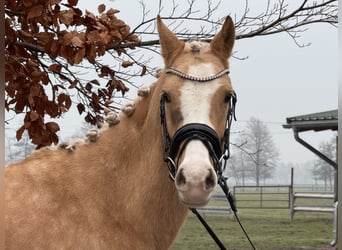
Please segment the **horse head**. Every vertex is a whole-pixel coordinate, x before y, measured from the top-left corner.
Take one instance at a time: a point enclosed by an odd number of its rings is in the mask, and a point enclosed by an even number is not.
[[[160,112],[163,127],[165,159],[169,166],[171,176],[174,180],[180,201],[188,207],[199,207],[207,204],[216,186],[222,172],[220,159],[226,150],[225,146],[229,124],[228,120],[232,112],[235,96],[229,76],[229,70],[228,59],[231,54],[235,38],[235,32],[234,25],[230,17],[227,17],[220,31],[210,43],[198,41],[184,42],[178,39],[158,17],[157,21],[162,55],[164,59],[165,68],[159,79],[161,86]]]

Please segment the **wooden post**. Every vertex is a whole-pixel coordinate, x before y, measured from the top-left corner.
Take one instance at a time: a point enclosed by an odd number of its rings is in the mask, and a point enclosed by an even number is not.
[[[334,202],[338,201],[338,134],[336,137],[336,161],[337,165],[336,165],[334,177],[335,177],[334,180],[334,185],[335,197]]]
[[[291,178],[290,191],[291,195],[293,192],[294,178],[294,169],[292,166],[291,171]]]

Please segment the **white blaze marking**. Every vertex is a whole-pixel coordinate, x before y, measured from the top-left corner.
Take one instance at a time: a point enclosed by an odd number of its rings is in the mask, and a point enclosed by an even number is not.
[[[217,79],[210,82],[206,82],[202,83],[190,81],[185,81],[185,82],[181,90],[180,102],[181,106],[181,112],[184,119],[184,125],[188,123],[193,123],[193,122],[206,124],[212,127],[212,125],[209,118],[211,105],[211,100],[212,96],[216,91],[219,86]],[[204,77],[212,75],[216,73],[212,64],[207,63],[205,64],[201,64],[194,66],[190,66],[187,74],[198,77]]]
[[[181,111],[184,121],[184,125],[190,123],[202,123],[207,125],[213,127],[210,121],[211,99],[219,87],[219,83],[218,80],[212,80],[214,81],[201,83],[192,81],[185,81],[185,82],[181,90],[180,102],[181,106]],[[192,182],[192,185],[198,186],[208,173],[208,169],[213,167],[209,158],[208,150],[201,141],[193,140],[187,146],[184,154],[184,158],[180,166],[184,168],[184,174],[186,175],[187,181]],[[186,74],[198,77],[204,77],[212,75],[216,73],[212,64],[207,63],[205,64],[201,64],[189,67],[189,72]]]

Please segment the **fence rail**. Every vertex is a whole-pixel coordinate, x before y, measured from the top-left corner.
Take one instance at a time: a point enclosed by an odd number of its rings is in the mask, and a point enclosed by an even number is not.
[[[234,186],[233,193],[237,201],[237,206],[240,208],[259,208],[280,209],[286,209],[290,208],[290,200],[292,189],[291,185],[269,185],[267,186]]]
[[[291,220],[292,222],[294,213],[298,211],[319,212],[333,212],[333,205],[327,200],[332,200],[334,196],[331,192],[322,192],[318,193],[314,192],[308,192],[300,186],[282,185],[268,185],[264,186],[233,186],[233,193],[236,200],[237,208],[266,209],[290,209]],[[229,213],[231,212],[225,196],[222,192],[218,192],[211,197],[214,202],[203,208],[199,209],[200,212],[205,213]],[[316,201],[312,204],[310,204],[312,200]],[[300,199],[300,201],[296,201],[296,199]],[[310,209],[307,205],[311,205]]]
[[[291,195],[291,203],[290,210],[291,218],[291,222],[293,221],[295,213],[300,211],[309,212],[314,212],[333,213],[335,212],[334,203],[335,195],[332,193],[316,193],[308,192],[310,193],[298,192],[293,192]],[[323,200],[330,200],[330,204],[325,201]],[[298,199],[300,199],[299,203]]]

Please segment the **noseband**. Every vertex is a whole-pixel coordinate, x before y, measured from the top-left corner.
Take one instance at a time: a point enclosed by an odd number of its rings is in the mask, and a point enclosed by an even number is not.
[[[233,117],[235,120],[235,105],[237,100],[235,93],[232,93],[229,103],[229,108],[227,114],[225,130],[223,138],[219,138],[216,132],[208,125],[200,123],[190,123],[183,126],[176,131],[172,139],[171,138],[168,132],[165,110],[165,97],[162,96],[160,102],[160,116],[163,129],[164,143],[164,160],[167,164],[169,168],[169,172],[171,179],[174,179],[178,168],[179,159],[188,143],[193,140],[199,140],[204,144],[208,151],[218,177],[221,176],[226,166],[226,164],[230,154],[229,147],[229,137],[231,124]],[[214,80],[224,75],[230,73],[228,69],[223,70],[216,74],[208,77],[201,78],[188,75],[174,69],[170,68],[166,69],[166,73],[170,73],[187,80],[201,82],[206,82]],[[176,159],[178,154],[178,159]]]

